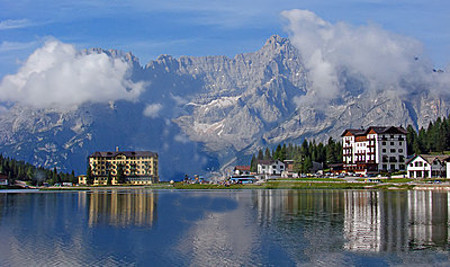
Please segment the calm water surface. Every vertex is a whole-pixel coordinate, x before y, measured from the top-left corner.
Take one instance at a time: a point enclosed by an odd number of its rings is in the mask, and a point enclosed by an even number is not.
[[[136,189],[131,190],[49,193],[0,193],[0,266],[34,266],[38,265],[83,266],[181,266],[294,266],[298,265],[339,266],[434,265],[449,266],[450,195],[446,192],[412,191],[395,192],[348,190],[203,190],[197,191]]]

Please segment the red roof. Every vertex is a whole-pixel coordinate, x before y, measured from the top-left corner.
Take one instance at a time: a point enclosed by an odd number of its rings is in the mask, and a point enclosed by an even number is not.
[[[235,170],[246,171],[250,171],[251,167],[252,166],[235,166]]]
[[[403,127],[387,126],[370,126],[369,128],[365,129],[348,129],[344,131],[340,136],[344,136],[348,133],[355,136],[367,135],[371,130],[378,134],[407,134],[407,132]]]

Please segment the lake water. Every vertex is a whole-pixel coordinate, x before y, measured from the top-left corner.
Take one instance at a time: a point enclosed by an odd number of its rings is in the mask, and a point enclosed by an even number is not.
[[[0,266],[7,266],[135,266],[292,266],[296,265],[337,266],[435,265],[449,266],[450,195],[446,192],[412,191],[308,190],[162,190],[137,189],[133,190],[105,190],[78,192],[14,193],[0,193]]]

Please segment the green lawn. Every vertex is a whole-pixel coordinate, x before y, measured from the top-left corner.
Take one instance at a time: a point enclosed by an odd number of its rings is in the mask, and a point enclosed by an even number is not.
[[[296,181],[318,181],[331,182],[335,181],[336,182],[345,182],[345,180],[344,179],[332,178],[319,178],[314,177],[310,178],[301,178],[283,179],[275,179],[270,181],[281,181],[285,182]]]

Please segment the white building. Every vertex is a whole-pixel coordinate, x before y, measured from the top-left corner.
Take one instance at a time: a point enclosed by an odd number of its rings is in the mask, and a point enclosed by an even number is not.
[[[450,178],[448,169],[450,161],[450,155],[438,155],[420,154],[422,155],[417,155],[407,162],[407,172],[408,178],[418,178],[445,177]]]
[[[390,171],[405,170],[405,159],[407,154],[406,131],[404,128],[391,126],[385,127],[372,126],[367,129],[346,129],[342,135],[343,141],[343,158],[344,170],[349,171],[363,173],[385,171]]]
[[[278,160],[260,160],[258,161],[257,170],[259,175],[278,176],[282,175],[280,174],[286,169],[285,165],[282,161]]]
[[[251,166],[235,166],[234,171],[234,175],[241,176],[247,176],[251,174]]]

